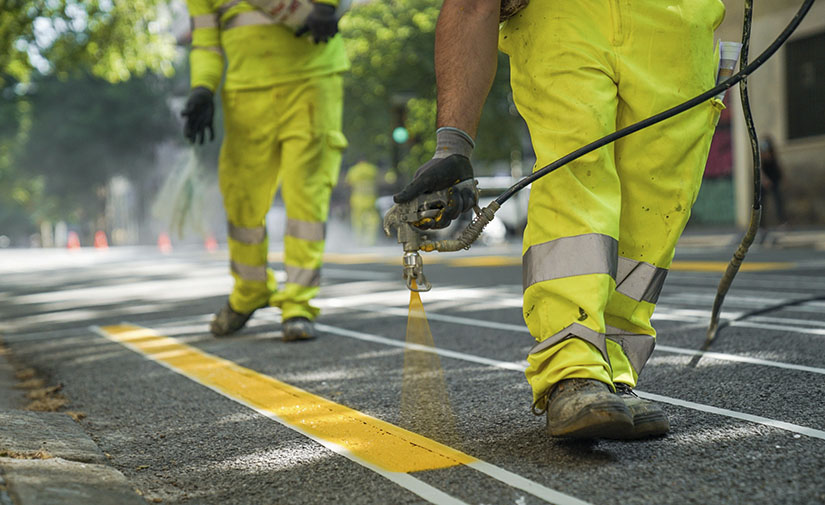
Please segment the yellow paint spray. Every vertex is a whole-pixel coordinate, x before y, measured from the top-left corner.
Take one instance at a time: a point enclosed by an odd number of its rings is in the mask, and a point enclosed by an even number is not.
[[[456,427],[456,419],[450,403],[443,371],[438,354],[424,350],[405,348],[401,402],[401,424],[410,430],[448,445],[456,446],[460,441]],[[423,305],[418,292],[411,291],[406,336],[406,343],[434,348],[434,340],[424,310]]]

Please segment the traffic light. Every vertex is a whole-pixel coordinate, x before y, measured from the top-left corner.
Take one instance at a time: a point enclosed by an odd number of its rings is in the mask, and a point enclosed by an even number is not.
[[[394,142],[398,144],[405,144],[409,139],[409,132],[405,126],[396,126],[392,132],[392,137]]]
[[[390,132],[392,141],[390,146],[391,150],[391,161],[393,171],[398,171],[401,160],[406,152],[414,141],[407,127],[407,113],[408,115],[407,102],[416,96],[410,92],[397,92],[390,96],[389,110],[390,116]]]

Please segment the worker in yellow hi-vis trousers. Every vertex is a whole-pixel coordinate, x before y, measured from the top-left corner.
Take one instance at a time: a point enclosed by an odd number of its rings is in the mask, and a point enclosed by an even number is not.
[[[354,234],[362,245],[374,245],[379,224],[379,216],[376,208],[378,168],[373,164],[362,160],[349,168],[345,178],[346,182],[350,187],[350,206],[351,222]]]
[[[533,182],[523,243],[523,316],[536,344],[528,354],[527,378],[533,389],[533,413],[545,414],[549,435],[579,438],[639,438],[667,433],[670,424],[661,407],[637,397],[631,390],[654,348],[655,332],[650,321],[674,252],[698,193],[713,131],[723,105],[713,98],[688,111],[602,147]],[[581,0],[573,2],[546,0],[444,0],[436,30],[435,64],[438,81],[437,148],[432,160],[421,166],[412,182],[395,196],[396,203],[406,203],[427,192],[452,188],[453,198],[438,218],[422,222],[443,225],[476,203],[473,194],[460,188],[475,177],[470,162],[478,120],[496,69],[497,47],[509,55],[513,98],[530,131],[539,169],[597,139],[670,108],[713,87],[720,55],[714,44],[714,32],[726,11],[720,0],[635,0]]]
[[[296,340],[314,337],[313,323],[320,310],[310,304],[319,291],[320,274],[331,191],[338,178],[342,150],[348,145],[342,131],[342,79],[340,75],[349,65],[337,27],[336,0],[315,1],[302,29],[295,31],[241,0],[187,0],[192,25],[191,72],[191,92],[183,113],[186,119],[185,134],[192,142],[203,142],[208,132],[212,137],[213,96],[227,68],[222,93],[225,134],[219,160],[219,182],[227,215],[231,272],[235,284],[227,302],[215,316],[209,329],[216,336],[230,335],[243,327],[256,309],[277,305],[282,311],[284,340]],[[268,244],[265,216],[280,185],[287,216],[283,250],[287,281],[280,288],[267,264]]]

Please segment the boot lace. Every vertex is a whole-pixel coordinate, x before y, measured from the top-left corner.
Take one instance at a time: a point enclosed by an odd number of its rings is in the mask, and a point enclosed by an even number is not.
[[[617,394],[622,395],[629,395],[638,398],[638,395],[634,392],[630,386],[624,383],[618,383],[618,382],[614,384]]]

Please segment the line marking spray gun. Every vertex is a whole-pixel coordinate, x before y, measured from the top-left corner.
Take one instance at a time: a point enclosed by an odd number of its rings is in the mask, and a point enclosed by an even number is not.
[[[471,180],[462,182],[453,187],[430,193],[423,194],[406,203],[396,204],[385,214],[383,228],[387,236],[391,236],[392,228],[397,228],[397,240],[403,247],[403,277],[409,290],[417,292],[425,292],[430,290],[432,286],[426,278],[423,271],[423,261],[418,251],[433,252],[431,251],[447,252],[468,249],[480,235],[483,229],[494,217],[501,204],[494,201],[484,208],[475,207],[476,216],[473,221],[460,235],[457,239],[449,239],[434,241],[428,239],[428,231],[418,227],[428,221],[439,221],[454,191],[458,191],[470,184],[478,198],[477,182]]]

